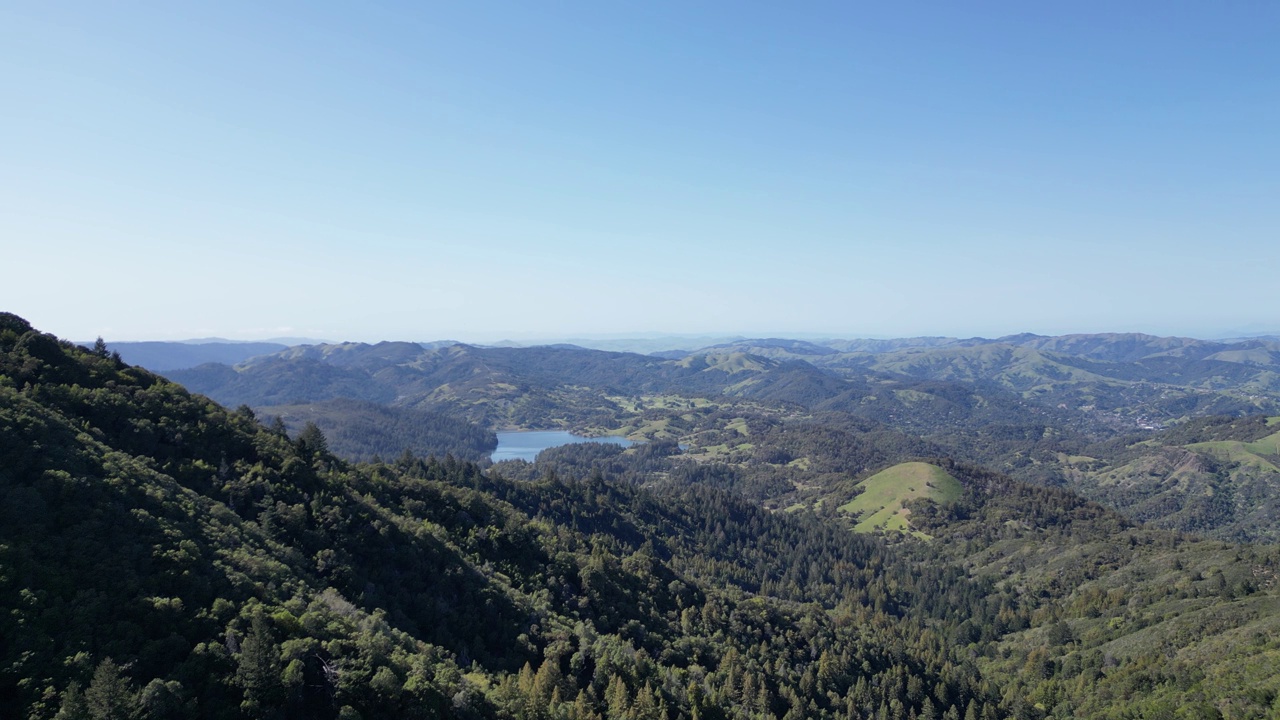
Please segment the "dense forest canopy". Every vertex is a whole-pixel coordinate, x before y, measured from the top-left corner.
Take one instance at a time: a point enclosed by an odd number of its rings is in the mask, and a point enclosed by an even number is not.
[[[1135,471],[1154,454],[1185,452],[1210,464],[1187,468],[1247,497],[1274,498],[1266,474],[1276,452],[1268,418],[1204,417],[1159,433],[1126,434],[1015,393],[999,383],[840,373],[744,353],[699,356],[690,362],[591,352],[566,367],[568,348],[486,355],[501,380],[475,378],[467,345],[428,350],[386,344],[268,362],[287,378],[310,377],[329,397],[301,397],[285,382],[273,396],[298,425],[271,422],[247,405],[230,410],[100,349],[78,348],[5,313],[0,316],[0,679],[0,715],[38,718],[738,718],[1271,717],[1280,691],[1278,548],[1201,538],[1190,531],[1271,535],[1270,519],[1241,512],[1251,500],[1200,513],[1186,492],[1141,490]],[[547,451],[534,463],[480,464],[493,428],[473,425],[517,395],[524,404],[503,417],[557,418],[569,426],[609,423],[649,442],[630,448],[583,443]],[[919,534],[853,532],[858,517],[841,510],[874,476],[886,493],[894,477],[956,485],[902,496],[901,521]],[[1134,505],[1163,501],[1179,508],[1144,526],[1117,498],[1100,505],[1072,490],[1095,486],[1100,500],[1137,486]],[[336,416],[358,419],[385,444],[362,462]],[[413,403],[386,402],[386,376],[424,393]],[[445,390],[467,378],[478,408],[463,410]],[[924,463],[934,474],[883,474],[904,463]]]

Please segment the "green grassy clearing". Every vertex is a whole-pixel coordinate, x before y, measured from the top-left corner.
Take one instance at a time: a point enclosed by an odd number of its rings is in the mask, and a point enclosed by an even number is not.
[[[854,529],[858,532],[872,532],[877,528],[907,532],[911,531],[908,519],[909,512],[902,507],[905,502],[922,496],[942,504],[959,498],[962,488],[957,480],[938,467],[921,462],[909,462],[893,466],[863,481],[859,484],[865,491],[838,509],[842,512],[857,516],[859,520]]]
[[[1267,458],[1280,455],[1280,433],[1276,433],[1252,442],[1226,441],[1216,441],[1197,443],[1185,446],[1189,450],[1210,454],[1217,458],[1245,465],[1252,465],[1273,472],[1280,472],[1280,467]]]

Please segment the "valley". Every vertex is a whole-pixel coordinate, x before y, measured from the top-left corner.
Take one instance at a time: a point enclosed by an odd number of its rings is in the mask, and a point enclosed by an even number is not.
[[[227,405],[248,404],[265,416],[302,417],[288,408],[358,401],[387,408],[385,413],[423,413],[466,421],[491,430],[556,428],[588,437],[621,437],[640,442],[671,441],[682,449],[670,463],[714,464],[773,490],[756,498],[771,508],[817,505],[827,493],[895,462],[944,456],[989,467],[1034,484],[1070,488],[1157,526],[1237,540],[1272,538],[1270,502],[1280,478],[1271,461],[1244,448],[1179,447],[1202,472],[1174,476],[1176,458],[1161,439],[1216,417],[1269,417],[1280,415],[1280,347],[1259,339],[1228,343],[1127,334],[1049,337],[1024,335],[995,339],[914,338],[891,341],[740,340],[699,350],[645,355],[562,346],[484,348],[454,343],[394,343],[300,346],[230,366],[211,363],[168,376]],[[336,449],[353,458],[394,455],[398,449],[345,446]],[[321,428],[341,435],[342,414],[328,413]],[[443,454],[442,445],[405,445],[420,455]],[[460,445],[454,455],[480,460],[479,454]],[[1161,481],[1133,484],[1135,475]]]
[[[167,374],[224,405],[115,358],[57,340],[8,315],[0,316],[0,465],[5,513],[0,536],[0,600],[7,609],[0,646],[0,701],[33,717],[63,717],[107,696],[139,717],[236,717],[755,718],[864,718],[1269,717],[1279,693],[1280,547],[1274,544],[1280,417],[1264,413],[1216,414],[1241,388],[1180,385],[1178,392],[1216,398],[1187,404],[1160,429],[1141,428],[1142,405],[1087,409],[1061,400],[1122,386],[1128,360],[1089,360],[1117,366],[1056,379],[1046,401],[1017,352],[983,345],[983,365],[959,377],[953,348],[908,372],[809,363],[795,344],[766,353],[725,347],[671,358],[566,348],[485,348],[398,343],[303,346],[230,366],[206,365]],[[521,427],[616,440],[537,447],[536,460],[490,460],[499,432]],[[1261,393],[1240,410],[1267,410],[1275,400]]]

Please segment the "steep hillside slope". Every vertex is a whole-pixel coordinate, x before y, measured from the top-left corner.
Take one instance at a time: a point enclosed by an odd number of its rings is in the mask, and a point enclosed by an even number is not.
[[[1135,718],[1160,717],[1270,717],[1280,688],[1280,590],[1276,583],[1280,552],[1275,546],[1234,545],[1136,526],[1113,512],[1057,489],[1031,488],[977,468],[942,463],[964,488],[959,500],[947,506],[921,501],[910,503],[912,524],[934,536],[927,552],[962,560],[976,577],[993,579],[999,589],[1015,591],[1020,608],[1004,614],[979,665],[1002,681],[1013,712],[1020,716]],[[973,637],[991,632],[974,626]]]
[[[953,567],[910,568],[883,545],[808,518],[772,515],[730,494],[684,487],[661,495],[600,480],[511,482],[456,461],[349,466],[327,452],[323,435],[311,429],[291,440],[157,377],[38,333],[14,316],[0,315],[0,682],[0,708],[33,718],[93,716],[166,718],[349,717],[655,718],[669,715],[727,717],[748,713],[832,718],[893,705],[901,714],[974,705],[992,717],[1003,715],[989,683],[924,648],[926,625],[950,596],[980,615],[982,591]]]
[[[315,424],[326,436],[329,450],[341,457],[359,461],[371,460],[376,456],[391,459],[405,452],[422,457],[452,455],[458,459],[473,462],[483,462],[497,446],[496,434],[475,424],[446,415],[413,409],[339,398],[326,401],[293,405],[270,406],[257,409],[264,418],[280,418],[290,435],[300,433],[309,422]]]
[[[1197,420],[1153,437],[1108,443],[1084,450],[1080,456],[1061,456],[1061,481],[1086,496],[1111,505],[1137,520],[1161,527],[1237,541],[1280,541],[1280,435],[1276,417],[1253,416],[1245,418],[1214,417]]]

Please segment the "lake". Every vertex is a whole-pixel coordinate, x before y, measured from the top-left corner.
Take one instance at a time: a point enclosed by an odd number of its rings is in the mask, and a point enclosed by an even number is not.
[[[539,452],[545,449],[573,443],[590,442],[599,442],[624,446],[631,446],[634,442],[621,437],[611,436],[593,438],[578,436],[565,431],[510,431],[497,433],[498,446],[491,456],[491,460],[496,463],[505,460],[524,460],[533,462]]]

